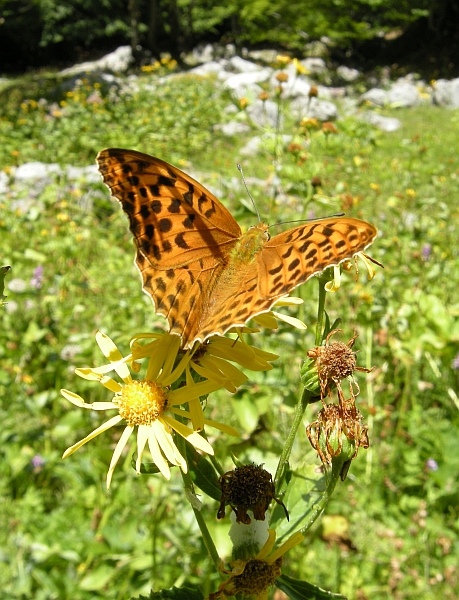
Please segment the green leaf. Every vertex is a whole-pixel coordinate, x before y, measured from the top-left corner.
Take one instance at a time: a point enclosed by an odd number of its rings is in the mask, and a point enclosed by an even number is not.
[[[0,305],[4,303],[2,302],[7,298],[5,297],[7,296],[3,295],[4,289],[4,279],[6,275],[11,268],[10,266],[2,266],[4,267],[0,267]]]
[[[282,574],[276,581],[276,586],[286,594],[290,598],[294,600],[313,600],[338,599],[347,600],[347,597],[340,594],[336,594],[322,589],[314,585],[304,581],[297,580]]]
[[[172,589],[155,592],[151,591],[149,596],[142,596],[132,597],[131,600],[203,600],[204,597],[200,589],[191,587],[185,586],[181,588],[172,587]]]
[[[273,510],[271,522],[271,526],[276,528],[278,541],[292,534],[305,526],[307,522],[315,511],[316,504],[321,500],[326,488],[326,479],[323,470],[315,461],[315,453],[310,452],[306,460],[305,464],[299,466],[291,471],[291,476],[285,494],[280,498],[287,508],[289,515],[289,521],[286,520],[284,511],[281,506],[276,506]]]
[[[221,497],[221,489],[218,476],[210,460],[196,452],[193,447],[187,444],[187,460],[190,474],[194,484],[198,487],[205,493],[216,501],[220,501]]]

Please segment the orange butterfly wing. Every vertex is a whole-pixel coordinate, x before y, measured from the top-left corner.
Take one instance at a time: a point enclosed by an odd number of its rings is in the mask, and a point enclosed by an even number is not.
[[[266,242],[257,254],[253,263],[242,265],[229,276],[223,273],[220,280],[225,285],[219,285],[215,293],[216,299],[212,313],[201,323],[202,335],[204,339],[217,330],[223,319],[231,319],[232,326],[242,326],[248,319],[268,311],[278,299],[288,294],[295,288],[326,268],[337,265],[368,247],[377,235],[377,231],[371,224],[358,219],[343,217],[335,217],[308,223],[281,233]]]
[[[184,342],[188,342],[195,334],[199,327],[200,315],[206,307],[220,274],[228,260],[228,255],[242,233],[239,226],[230,213],[215,196],[191,177],[164,161],[139,152],[121,149],[107,149],[100,152],[96,158],[103,180],[128,216],[137,249],[135,262],[142,276],[143,290],[153,299],[157,313],[162,314],[168,321],[171,332],[181,335]]]
[[[261,223],[242,235],[238,224],[219,200],[194,179],[162,160],[132,150],[108,149],[99,153],[97,160],[104,181],[127,213],[137,249],[135,262],[142,276],[143,289],[154,301],[156,312],[167,318],[171,332],[181,336],[183,348],[189,348],[198,340],[202,342],[214,334],[222,335],[232,327],[241,326],[252,317],[268,311],[276,301],[315,274],[352,256],[368,247],[376,236],[376,229],[367,222],[350,218],[331,218],[305,224],[280,234],[269,240],[267,226]]]

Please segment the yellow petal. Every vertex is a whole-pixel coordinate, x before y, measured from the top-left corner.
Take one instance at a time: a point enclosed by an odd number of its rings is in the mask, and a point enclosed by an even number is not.
[[[150,452],[152,456],[153,461],[156,465],[164,477],[169,480],[171,475],[169,466],[162,453],[159,447],[158,442],[153,431],[150,431],[148,441]]]
[[[62,389],[61,392],[62,395],[73,404],[79,407],[91,410],[101,410],[116,409],[119,407],[112,402],[104,402],[86,403],[79,395],[68,390]]]
[[[268,557],[267,562],[271,563],[275,562],[278,558],[282,556],[289,550],[295,546],[301,543],[306,537],[299,531],[294,533],[291,537],[278,548]]]
[[[107,473],[106,484],[107,489],[109,490],[114,470],[121,455],[131,435],[134,430],[134,426],[126,426],[115,448],[110,464],[109,469]]]
[[[163,415],[162,420],[164,421],[173,429],[189,442],[196,448],[208,454],[214,455],[213,447],[198,433],[192,430],[182,423],[170,417]]]
[[[112,365],[116,372],[125,382],[130,381],[130,375],[128,366],[124,362],[125,360],[115,344],[107,335],[99,331],[96,334],[96,341],[105,357],[109,359],[111,363],[116,363]]]
[[[168,397],[168,406],[174,406],[182,404],[199,397],[207,395],[219,389],[224,386],[219,382],[210,380],[206,380],[192,385],[188,385],[169,392]]]
[[[207,419],[204,419],[204,425],[208,425],[221,431],[229,435],[236,437],[240,437],[240,435],[238,431],[234,428],[226,424]]]
[[[162,419],[154,422],[151,426],[155,436],[162,451],[170,463],[181,467],[184,472],[187,472],[187,465],[185,460],[178,451],[173,441],[172,435],[167,431]]]
[[[101,433],[107,430],[121,421],[123,418],[117,415],[106,422],[97,428],[87,436],[69,448],[64,452],[63,457],[64,458],[68,457],[85,444],[96,437]]]
[[[137,435],[137,452],[136,469],[137,473],[140,473],[140,469],[142,456],[143,452],[148,440],[151,429],[150,426],[144,425],[139,425]]]
[[[300,320],[294,317],[273,311],[273,315],[278,319],[283,321],[292,326],[298,329],[303,330],[307,329],[307,325],[305,324]]]
[[[257,554],[256,559],[263,560],[269,555],[274,545],[276,538],[276,531],[272,529],[268,529],[268,538],[264,545],[261,549],[259,553]]]
[[[121,385],[110,377],[98,374],[95,369],[89,368],[75,368],[75,373],[82,378],[88,380],[93,381],[97,381],[105,387],[115,393],[121,391],[122,387]]]

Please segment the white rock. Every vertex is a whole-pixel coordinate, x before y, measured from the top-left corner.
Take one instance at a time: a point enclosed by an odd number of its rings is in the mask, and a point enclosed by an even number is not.
[[[265,50],[255,50],[249,52],[249,58],[255,60],[264,62],[269,64],[275,62],[278,55],[279,55],[279,51],[277,50],[263,49]]]
[[[300,61],[302,66],[306,68],[309,73],[314,74],[321,74],[327,72],[327,67],[325,62],[322,58],[316,57],[310,57]]]
[[[133,60],[131,46],[122,46],[113,52],[106,55],[99,60],[82,63],[63,70],[59,74],[67,76],[96,71],[104,71],[106,70],[118,73],[126,72]]]
[[[420,100],[420,95],[416,86],[406,81],[407,82],[398,82],[394,84],[387,94],[387,99],[389,104],[394,107],[409,107],[417,105]]]
[[[291,106],[291,112],[298,120],[304,117],[311,118],[315,118],[322,122],[326,121],[335,120],[338,116],[338,109],[334,103],[324,100],[320,100],[316,97],[308,98],[304,98],[300,97],[292,101]]]
[[[387,92],[379,88],[373,88],[361,95],[360,100],[362,103],[366,103],[377,106],[382,107],[386,106],[388,102]]]
[[[360,77],[360,72],[356,69],[350,68],[343,65],[338,67],[336,71],[338,76],[344,81],[350,83],[356,80]]]
[[[263,149],[263,145],[271,143],[272,144],[276,134],[270,133],[266,133],[261,136],[255,136],[240,150],[240,154],[246,156],[252,156],[256,154]],[[281,139],[284,144],[288,144],[291,140],[293,136],[287,135],[282,135]]]
[[[446,107],[455,108],[459,108],[459,77],[450,81],[442,79],[436,81],[432,97],[435,104]]]
[[[0,194],[5,194],[8,190],[8,185],[9,179],[8,181],[8,176],[4,171],[0,171]]]
[[[252,62],[244,59],[238,56],[232,56],[228,61],[228,68],[229,68],[238,73],[246,73],[255,72],[263,70],[263,67]]]
[[[401,121],[396,118],[391,118],[382,116],[375,112],[371,111],[365,111],[360,114],[360,119],[374,126],[383,131],[392,132],[398,130],[402,125]]]
[[[231,121],[224,124],[218,124],[214,126],[214,130],[220,131],[225,135],[232,137],[245,134],[250,132],[251,128],[248,124],[236,121]]]
[[[276,128],[276,126],[282,127],[283,122],[282,118],[278,124],[279,112],[278,104],[270,100],[263,101],[258,99],[253,103],[247,106],[246,110],[249,117],[255,124],[261,127],[267,127]]]
[[[212,74],[219,74],[224,72],[226,65],[226,61],[222,60],[218,61],[211,61],[193,68],[188,71],[187,73],[202,76],[206,76]]]
[[[99,172],[96,164],[82,167],[67,166],[66,171],[67,178],[70,180],[78,180],[83,179],[87,182],[96,183],[101,181],[101,176]]]
[[[37,180],[47,180],[51,181],[50,175],[57,174],[62,174],[62,169],[60,165],[53,163],[49,164],[38,162],[32,162],[28,163],[25,163],[16,168],[15,175],[15,183]]]

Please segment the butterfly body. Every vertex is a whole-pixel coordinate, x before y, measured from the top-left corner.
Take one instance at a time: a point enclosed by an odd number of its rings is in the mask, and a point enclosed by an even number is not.
[[[335,217],[306,223],[270,238],[267,225],[260,222],[243,234],[234,218],[218,199],[195,180],[175,167],[161,160],[139,152],[121,149],[108,149],[98,153],[97,162],[104,181],[128,215],[137,250],[135,262],[142,276],[143,289],[153,300],[157,313],[166,317],[171,332],[180,336],[183,348],[191,348],[196,341],[203,342],[214,334],[222,335],[232,327],[243,326],[248,319],[268,311],[277,300],[314,275],[353,256],[367,247],[377,234],[372,224],[357,219]]]

